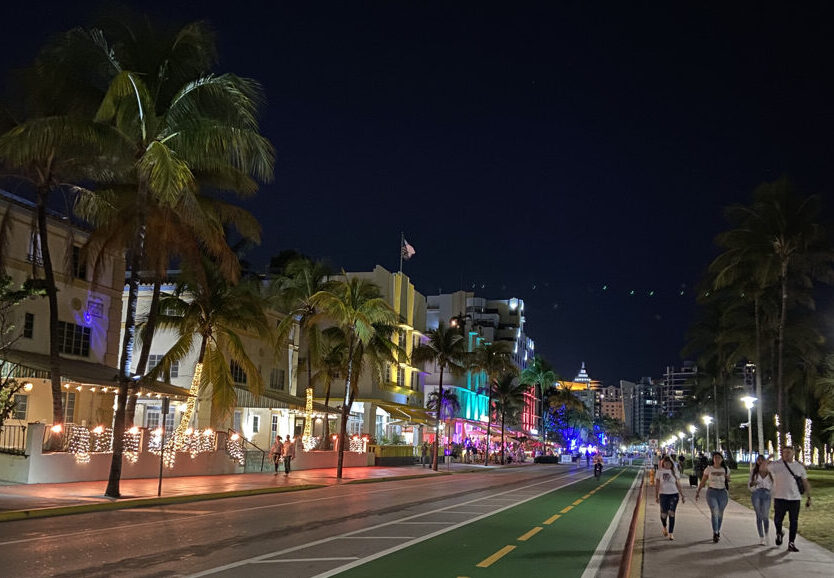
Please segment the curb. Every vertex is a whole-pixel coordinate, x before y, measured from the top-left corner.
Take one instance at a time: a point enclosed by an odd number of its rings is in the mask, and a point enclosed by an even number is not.
[[[358,479],[345,482],[344,485],[353,484],[363,484],[383,482],[405,480],[425,478],[441,476],[455,475],[451,472],[439,472],[435,473],[432,473],[397,476]]]
[[[308,485],[288,486],[273,488],[267,487],[216,493],[133,499],[121,501],[102,502],[91,504],[86,504],[0,512],[0,523],[20,520],[70,515],[93,512],[157,506],[162,505],[203,501],[277,493],[293,492],[326,487],[322,484],[306,484]]]

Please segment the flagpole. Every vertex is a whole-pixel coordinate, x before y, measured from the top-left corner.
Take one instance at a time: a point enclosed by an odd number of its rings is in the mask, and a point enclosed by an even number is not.
[[[400,254],[399,267],[399,272],[402,273],[403,259],[404,237],[404,232],[401,232]]]

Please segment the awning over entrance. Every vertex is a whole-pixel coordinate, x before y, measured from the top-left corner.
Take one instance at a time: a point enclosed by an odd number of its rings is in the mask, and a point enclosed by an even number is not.
[[[77,359],[61,357],[61,368],[62,380],[87,385],[114,387],[119,385],[119,369],[104,365]],[[49,356],[45,354],[12,349],[7,349],[2,353],[3,359],[9,362],[39,373],[38,377],[49,379]],[[181,397],[188,397],[188,390],[168,383],[158,381],[154,382],[142,383],[138,387],[139,391]]]
[[[372,400],[366,400],[370,403],[373,403],[391,414],[394,419],[400,419],[412,423],[427,425],[431,425],[435,422],[426,412],[424,408],[402,405],[389,402],[382,403]]]
[[[278,408],[302,410],[306,409],[306,399],[282,391],[268,390],[263,390],[259,396],[246,389],[239,387],[235,387],[238,407],[259,408]],[[315,413],[338,414],[338,410],[320,403],[313,402],[312,408]]]

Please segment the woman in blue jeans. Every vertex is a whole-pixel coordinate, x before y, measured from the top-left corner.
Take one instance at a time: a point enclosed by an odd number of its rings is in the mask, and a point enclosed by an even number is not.
[[[759,544],[764,545],[769,544],[769,512],[771,504],[771,492],[773,485],[773,477],[768,468],[768,461],[761,455],[756,458],[755,465],[750,477],[749,486],[752,492],[752,502],[756,515],[756,521],[757,529],[760,539]]]
[[[696,492],[696,501],[698,501],[701,489],[707,485],[707,502],[710,509],[713,534],[713,542],[717,543],[720,539],[720,532],[723,519],[723,514],[728,502],[728,492],[730,473],[724,462],[723,455],[719,452],[712,452],[713,463],[705,469],[703,476]]]

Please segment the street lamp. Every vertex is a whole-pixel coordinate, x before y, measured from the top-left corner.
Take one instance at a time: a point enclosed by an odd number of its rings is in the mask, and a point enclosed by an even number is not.
[[[688,427],[689,431],[691,435],[690,442],[691,440],[691,454],[693,466],[694,468],[694,435],[697,430],[697,427],[691,424]]]
[[[680,441],[680,448],[679,452],[683,454],[683,442],[685,438],[685,436],[684,432],[680,431],[677,434]]]
[[[706,453],[710,453],[709,446],[709,425],[713,422],[713,418],[709,415],[705,415],[701,418],[706,427]]]
[[[747,424],[748,430],[748,444],[749,456],[748,461],[751,472],[753,467],[752,450],[752,418],[751,413],[757,398],[748,395],[741,398],[741,400],[747,410],[748,418]]]

